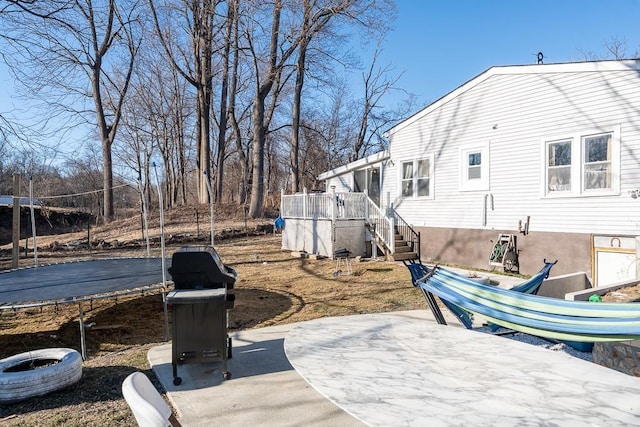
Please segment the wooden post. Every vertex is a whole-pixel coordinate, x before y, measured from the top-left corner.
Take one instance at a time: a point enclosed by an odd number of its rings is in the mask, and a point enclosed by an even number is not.
[[[19,267],[19,251],[20,229],[20,200],[19,196],[20,188],[20,174],[14,173],[13,176],[13,211],[12,234],[13,239],[12,262],[12,268],[15,269]]]

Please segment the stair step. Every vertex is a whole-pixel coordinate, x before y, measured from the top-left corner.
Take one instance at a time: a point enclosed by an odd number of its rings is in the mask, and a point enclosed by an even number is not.
[[[397,244],[395,247],[395,252],[398,253],[412,252],[412,248],[409,246],[405,244],[405,245],[398,246]]]
[[[397,261],[413,259],[417,259],[417,253],[415,252],[403,252],[401,253],[394,253],[391,257],[393,261]]]

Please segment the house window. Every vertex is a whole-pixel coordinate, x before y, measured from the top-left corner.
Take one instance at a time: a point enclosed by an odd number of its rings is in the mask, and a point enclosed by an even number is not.
[[[413,161],[408,162],[402,162],[402,197],[405,198],[414,196],[413,183],[414,179],[413,168]]]
[[[584,174],[584,190],[611,189],[611,134],[583,137],[584,164],[583,166]]]
[[[488,145],[461,150],[460,163],[460,180],[461,184],[460,187],[462,191],[485,191],[489,189],[489,160]]]
[[[468,158],[467,179],[471,180],[482,179],[481,168],[481,158],[482,152],[475,152],[468,154]]]
[[[425,159],[418,159],[402,162],[401,189],[402,198],[419,197],[431,197],[433,192],[432,167],[433,161],[432,157]]]
[[[610,132],[589,134],[576,134],[569,138],[545,142],[545,195],[550,196],[581,196],[619,193],[619,159],[620,153],[619,130]]]
[[[565,140],[567,141],[552,142],[547,145],[548,150],[547,179],[547,192],[570,191],[571,189],[571,140]]]

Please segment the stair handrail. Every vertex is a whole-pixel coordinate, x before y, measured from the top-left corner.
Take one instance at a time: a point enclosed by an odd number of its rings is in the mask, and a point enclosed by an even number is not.
[[[384,211],[377,206],[375,202],[366,195],[367,205],[366,221],[373,225],[375,236],[379,238],[387,247],[391,254],[395,252],[394,226],[393,219],[385,215]]]
[[[391,208],[389,210],[393,218],[395,228],[405,241],[411,245],[413,251],[417,254],[418,260],[422,259],[421,258],[420,248],[421,246],[421,238],[420,233],[415,231],[397,212],[395,209]]]

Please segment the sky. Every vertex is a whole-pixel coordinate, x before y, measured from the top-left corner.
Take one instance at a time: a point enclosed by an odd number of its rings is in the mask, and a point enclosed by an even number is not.
[[[446,0],[397,0],[398,16],[391,24],[395,29],[386,37],[379,65],[390,65],[397,74],[403,73],[397,86],[417,96],[417,110],[438,99],[493,66],[535,64],[538,51],[544,54],[544,63],[580,61],[590,57],[611,58],[604,45],[614,39],[626,41],[626,53],[628,57],[640,50],[640,0]],[[0,63],[0,114],[17,109],[27,110],[23,102],[17,99],[13,83],[4,66]],[[391,95],[385,100],[390,107],[399,100],[398,95]]]
[[[585,54],[611,59],[604,45],[613,39],[626,40],[628,57],[640,51],[640,0],[501,0],[397,0],[398,14],[394,29],[387,37],[381,61],[392,65],[397,73],[404,72],[397,84],[418,97],[420,109],[493,66],[534,64],[537,60],[537,53],[542,51],[545,63],[571,62],[586,60]]]

